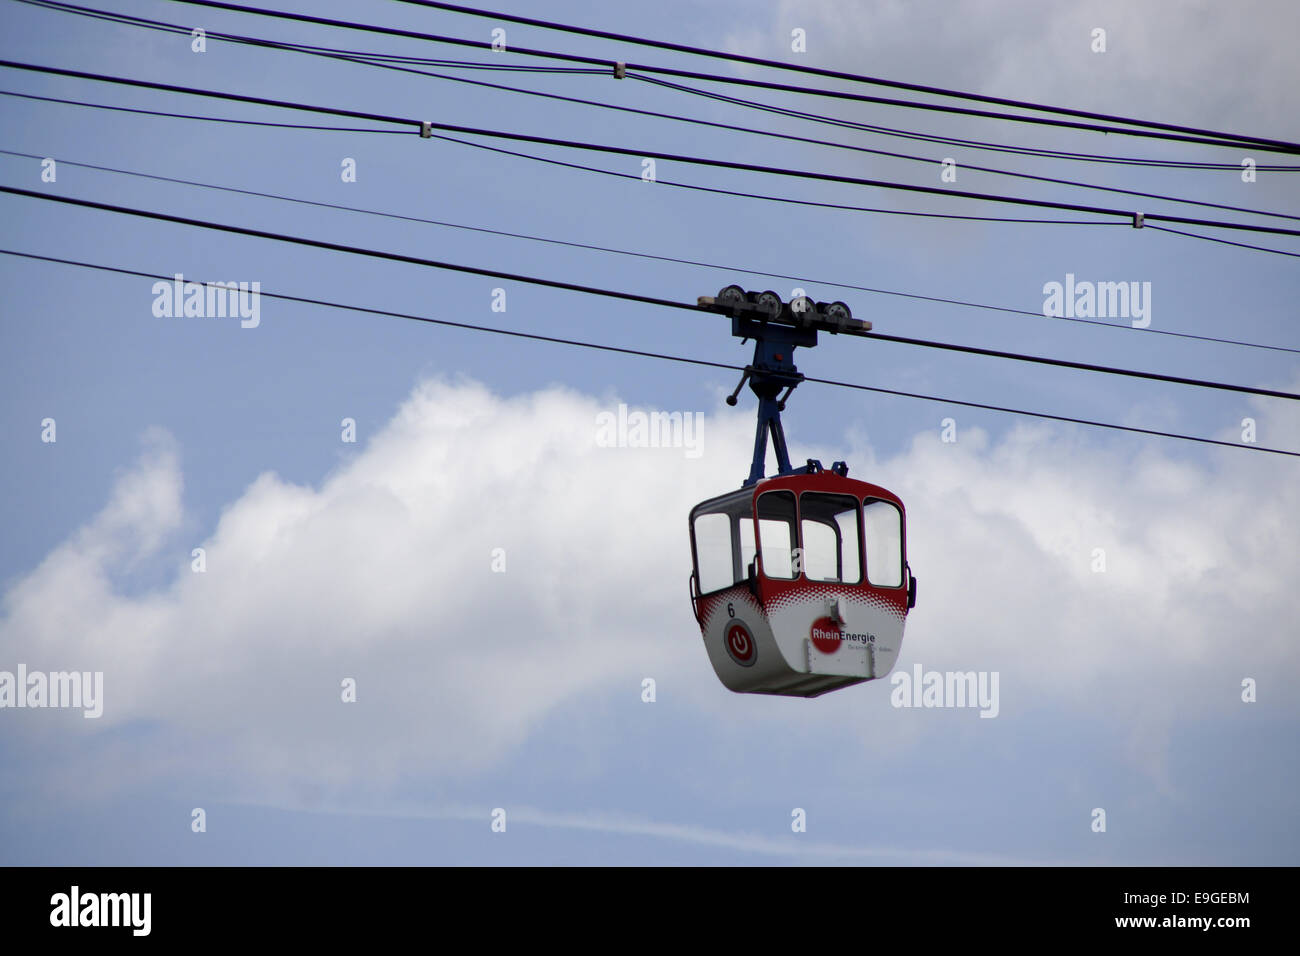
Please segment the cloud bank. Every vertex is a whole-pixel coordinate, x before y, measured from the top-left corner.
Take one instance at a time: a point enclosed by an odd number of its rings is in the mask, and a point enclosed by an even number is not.
[[[182,769],[211,776],[227,798],[277,802],[363,794],[379,803],[407,781],[471,778],[504,766],[549,716],[576,703],[636,694],[645,675],[698,717],[702,746],[740,747],[752,732],[798,740],[827,721],[856,726],[861,756],[925,746],[933,734],[979,734],[979,725],[1027,719],[1045,707],[1066,722],[1114,721],[1125,735],[1128,758],[1166,788],[1169,730],[1181,719],[1240,715],[1240,679],[1253,675],[1274,695],[1300,677],[1292,640],[1300,550],[1281,516],[1300,514],[1300,490],[1291,461],[1226,449],[1193,459],[1170,443],[1100,445],[1080,432],[1025,425],[996,443],[959,423],[956,443],[922,433],[899,455],[878,460],[860,436],[835,449],[807,449],[901,493],[909,509],[909,556],[921,586],[898,666],[1001,672],[999,720],[939,723],[924,711],[892,711],[884,681],[806,702],[732,696],[713,678],[688,606],[686,514],[692,504],[737,484],[752,442],[749,413],[706,415],[698,458],[672,448],[606,448],[597,443],[599,417],[619,404],[557,388],[506,399],[473,382],[433,380],[419,384],[392,419],[315,487],[292,485],[269,471],[256,477],[203,540],[185,541],[181,452],[164,434],[149,433],[143,454],[117,481],[101,511],[4,595],[0,666],[105,671],[103,718],[15,710],[0,715],[11,738],[32,746],[67,734],[98,742],[97,774],[121,784]],[[1300,419],[1260,405],[1260,434],[1269,444],[1300,447]],[[133,570],[161,560],[174,569],[163,587],[131,588]],[[343,679],[356,681],[357,703],[342,702]],[[205,572],[190,569],[195,547],[205,549]],[[68,769],[46,768],[52,790]]]

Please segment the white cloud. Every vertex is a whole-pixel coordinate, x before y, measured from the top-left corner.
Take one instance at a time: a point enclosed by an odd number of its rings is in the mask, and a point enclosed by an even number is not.
[[[609,406],[559,389],[505,401],[477,385],[425,384],[357,456],[314,489],[290,485],[268,471],[231,504],[206,542],[206,574],[189,571],[189,543],[172,543],[185,557],[183,569],[162,592],[135,598],[112,594],[109,576],[120,561],[144,558],[178,523],[179,466],[174,455],[147,455],[122,479],[104,511],[9,593],[0,643],[15,660],[106,672],[105,728],[140,720],[164,719],[206,739],[210,758],[229,759],[247,773],[342,782],[358,778],[389,779],[406,768],[471,769],[494,763],[553,707],[584,689],[621,679],[638,686],[642,667],[699,652],[686,626],[694,624],[681,602],[689,560],[683,534],[687,507],[732,483],[747,440],[744,425],[704,433],[704,458],[689,461],[680,449],[598,448],[595,415]],[[344,676],[358,680],[358,703],[339,701]],[[506,573],[491,572],[492,550],[506,549]]]
[[[1259,0],[1232,4],[1170,0],[1137,4],[1116,0],[1051,5],[1031,0],[921,0],[845,3],[841,0],[782,0],[768,23],[731,34],[725,45],[731,51],[932,86],[1192,125],[1203,125],[1285,139],[1300,134],[1289,93],[1300,81],[1300,68],[1283,38],[1300,34],[1300,7]],[[808,54],[791,54],[788,34],[795,25],[807,29]],[[1094,53],[1090,47],[1094,28],[1107,30],[1107,53]]]
[[[1282,38],[1300,34],[1300,4],[1098,0],[1080,3],[1043,3],[1038,0],[863,0],[779,0],[772,11],[720,39],[720,47],[731,52],[949,90],[1286,141],[1300,138],[1300,124],[1290,93],[1300,82],[1300,65]],[[952,157],[960,169],[958,186],[976,191],[1170,214],[1179,211],[1167,201],[1070,190],[975,171],[974,166],[1260,209],[1288,209],[1294,194],[1288,174],[1264,171],[1247,187],[1235,169],[1218,174],[1055,161],[877,135],[848,133],[765,115],[770,128],[919,157],[933,165],[845,153],[811,146],[796,148],[788,164],[911,184],[939,187],[939,160]],[[1285,156],[1079,131],[819,97],[786,97],[780,102],[835,118],[963,139],[1123,156],[1239,163],[1248,155],[1261,165],[1285,161]],[[932,268],[938,246],[965,262],[1001,246],[986,224],[889,217],[884,241],[864,245],[860,253],[869,260],[917,247]],[[870,206],[899,210],[1036,217],[1033,209],[1003,208],[885,189],[870,191]],[[788,82],[892,98],[1015,113],[1014,108],[937,98],[925,93],[785,75]],[[790,52],[790,30],[798,25],[807,31],[808,53]],[[1092,29],[1107,30],[1107,53],[1091,52]],[[1164,235],[1172,256],[1200,242]],[[782,80],[766,69],[738,66],[740,75]],[[772,103],[774,94],[758,92],[757,99]]]
[[[712,746],[726,746],[754,733],[802,736],[813,723],[857,718],[864,750],[915,746],[937,727],[919,714],[889,710],[887,686],[860,687],[811,702],[736,697],[720,689],[710,669],[686,601],[686,514],[693,503],[736,485],[750,454],[751,410],[706,417],[702,458],[688,459],[681,449],[597,448],[595,416],[618,405],[559,389],[505,399],[474,383],[425,382],[391,421],[317,488],[294,486],[267,472],[226,508],[207,541],[207,573],[189,571],[189,542],[179,540],[181,475],[176,453],[158,441],[117,484],[104,510],[7,593],[0,640],[7,664],[105,671],[105,716],[69,731],[88,735],[158,721],[194,743],[157,759],[222,773],[233,798],[291,800],[308,791],[361,789],[382,795],[401,778],[466,777],[504,763],[546,716],[583,695],[636,694],[644,675],[674,675],[673,699],[696,712]],[[1300,678],[1291,638],[1300,605],[1294,586],[1300,555],[1277,516],[1300,514],[1300,490],[1292,461],[1225,449],[1199,465],[1171,443],[1105,446],[1051,426],[1018,427],[997,445],[961,423],[956,445],[923,433],[900,455],[877,462],[870,448],[808,450],[901,493],[909,509],[910,557],[922,586],[899,666],[1001,671],[1001,722],[1047,705],[1067,720],[1133,720],[1130,759],[1157,763],[1170,720],[1230,712],[1241,676],[1268,677],[1272,689]],[[130,595],[113,583],[114,574],[165,545],[179,554],[176,577],[155,593]],[[1261,434],[1271,443],[1300,448],[1300,422],[1260,403]],[[130,746],[119,738],[101,772],[112,775]],[[358,703],[339,701],[344,676],[358,680]],[[30,733],[47,715],[4,714]],[[1092,548],[1106,548],[1107,572],[1091,572]],[[506,548],[507,573],[489,570],[495,547]],[[131,773],[149,774],[149,759],[141,756]]]

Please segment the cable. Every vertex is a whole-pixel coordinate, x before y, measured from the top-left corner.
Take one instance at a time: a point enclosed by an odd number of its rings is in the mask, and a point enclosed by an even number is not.
[[[383,35],[485,50],[488,44],[467,39],[362,23],[228,3],[204,2],[196,5],[290,21],[338,28]],[[563,53],[512,46],[510,51],[515,54],[582,64],[600,69],[602,73],[612,72],[615,61]]]
[[[742,366],[609,345],[457,322],[393,311],[351,305],[260,290],[260,296],[313,305],[519,338],[732,371],[744,371]],[[1243,444],[1103,422],[893,390],[880,387],[809,377],[803,381],[941,403],[1001,412],[1107,429],[1265,453],[1300,457],[1298,452],[1251,444]],[[164,281],[173,281],[175,277],[0,248],[0,254]]]
[[[1291,252],[1232,241],[1216,237],[1159,226],[1150,226],[1155,230],[1187,237],[1224,244],[1241,248],[1268,252],[1295,257],[1300,257],[1300,253]]]
[[[652,40],[538,19],[479,9],[433,0],[398,0],[412,5],[515,23],[561,32],[633,44],[682,53],[823,77],[962,100],[1131,125],[1146,128],[1188,133],[1243,142],[1249,141],[1285,147],[1300,152],[1300,144],[1124,117],[1108,114],[1079,110],[903,82],[737,54],[720,52],[688,45]],[[178,0],[189,4],[197,0]]]
[[[365,54],[210,31],[207,36],[240,44],[283,50],[356,63],[458,83],[468,84],[519,94],[539,97],[688,124],[810,144],[921,163],[928,166],[939,166],[939,159],[771,131],[759,130],[736,125],[671,114],[454,76],[377,61]],[[963,163],[964,169],[996,175],[1229,211],[1283,218],[1300,221],[1300,217],[1214,202],[1168,196],[1135,190]],[[107,15],[71,4],[51,2],[47,0],[17,0],[38,7],[103,19],[170,33],[189,35],[189,30],[177,24],[118,14]]]
[[[399,262],[502,279],[569,291],[697,312],[699,307],[695,304],[639,294],[417,257],[201,220],[5,186],[0,186],[0,192],[162,221]],[[902,337],[873,332],[870,337],[883,341],[920,346],[1081,370],[1272,397],[1300,400],[1300,394],[1282,391],[1103,366]]]
[[[1114,134],[1228,147],[1236,149],[1246,148],[1279,152],[1300,153],[1300,145],[1251,137],[1210,138],[1119,126],[1102,126],[1041,117],[1023,116],[839,91],[809,88],[716,74],[712,74],[627,62],[625,68],[668,75],[848,100],[1043,125]],[[484,49],[485,43],[347,21],[315,17],[211,0],[173,0],[181,3],[231,11],[444,43],[448,43]],[[545,57],[600,66],[613,71],[618,61],[565,54],[514,46],[510,52],[520,55]]]
[[[423,121],[341,109],[123,78],[4,60],[0,60],[0,66],[145,88],[363,119],[509,140],[637,157],[652,157],[668,161],[843,184],[867,186],[1001,203],[1133,219],[1134,213],[1125,210],[892,182],[833,174],[690,156],[651,150],[637,149]],[[1184,217],[1161,213],[1146,213],[1146,220],[1293,236],[1300,236],[1300,230]]]
[[[1110,216],[1132,221],[1134,215],[1132,211],[1110,208],[900,183],[810,171],[691,156],[644,149],[635,149],[585,142],[433,123],[432,128],[465,134],[628,156],[651,157],[660,160],[749,172],[755,172],[818,181],[882,188],[1074,212]],[[1143,218],[1148,221],[1160,221],[1293,236],[1300,236],[1300,230],[1223,221],[1194,219],[1161,213],[1146,213]],[[1300,221],[1300,216],[1256,210],[1238,210],[1254,214]],[[1159,197],[1167,201],[1183,202],[1171,197]]]
[[[532,235],[306,199],[265,192],[171,177],[64,159],[59,159],[65,165],[157,181],[191,186],[393,219],[631,257],[812,284],[825,285],[862,292],[908,298],[1041,319],[1046,317],[1040,312],[864,286],[832,280],[756,270],[751,268],[627,250],[611,247]],[[1300,349],[1164,330],[1120,325],[1091,319],[1054,317],[1059,320],[1110,329],[1171,336],[1245,347],[1300,354]],[[0,149],[0,155],[39,160],[45,158],[38,154]]]
[[[662,186],[765,201],[814,207],[909,217],[1011,224],[1123,226],[1128,223],[1091,220],[1037,219],[1006,217],[992,217],[893,209],[814,201],[690,184],[659,179],[656,184]],[[432,138],[464,146],[552,165],[641,182],[641,177],[634,174],[617,172],[583,164],[569,162],[433,133]],[[1239,243],[1226,243],[1263,252],[1291,256],[1296,254],[1273,248]],[[1180,233],[1195,238],[1210,238],[1191,233]]]
[[[1017,147],[877,126],[834,118],[710,92],[652,77],[627,72],[626,77],[692,94],[783,115],[890,136],[998,152],[1110,164],[1197,169],[1240,169],[1239,164],[1117,157],[1033,147]],[[231,41],[318,54],[378,66],[394,63],[411,63],[459,69],[545,73],[607,75],[612,61],[593,61],[604,64],[601,68],[544,67],[513,64],[471,62],[376,53],[260,39],[210,31],[209,36]],[[189,29],[182,26],[125,14],[100,11],[54,0],[14,0],[32,6],[104,20],[188,35]],[[334,21],[254,10],[250,12],[360,29],[372,29],[376,32],[405,35],[405,31],[391,31]],[[515,89],[520,92],[657,116],[676,118],[663,114],[534,91]],[[1300,166],[1260,164],[1255,167],[1261,171],[1300,171]],[[450,42],[450,38],[419,34],[415,36],[441,42]],[[454,81],[467,82],[463,79],[413,71]],[[471,41],[455,42],[481,49],[481,44]]]
[[[530,65],[476,62],[380,53],[250,37],[209,30],[204,32],[207,38],[333,56],[344,59],[354,59],[376,65],[399,63],[439,66],[491,71],[583,75],[607,75],[609,71],[603,68],[589,67],[545,67]],[[54,0],[11,0],[15,2],[51,11],[67,13],[120,25],[138,26],[163,32],[190,37],[192,27],[113,11],[107,11]]]
[[[401,130],[343,127],[234,119],[204,115],[187,114],[125,107],[1,90],[0,95],[16,97],[33,100],[107,110],[164,117],[243,125],[250,125],[294,129],[341,132],[358,132],[394,135],[410,135]]]
[[[1018,155],[1108,164],[1178,169],[1241,170],[1240,163],[1193,162],[1137,157],[1119,157],[1099,154],[1057,150],[1040,147],[1013,146],[937,134],[929,134],[849,120],[713,92],[629,71],[626,78],[717,101],[793,118],[897,138],[968,147],[972,149]],[[1300,171],[1300,167],[1257,163],[1256,170],[1292,172]]]
[[[394,131],[339,127],[330,127],[299,124],[276,123],[261,121],[240,120],[128,108],[70,100],[4,91],[0,91],[0,94],[87,107],[187,119],[208,119],[213,121],[239,124],[351,132],[396,132]],[[732,125],[679,117],[661,113],[623,107],[570,97],[536,91],[522,90],[497,84],[485,83],[416,70],[407,70],[422,75],[459,82],[467,82],[509,91],[536,95],[605,108],[621,110],[664,118],[739,131],[750,132],[754,131]],[[1186,200],[1175,197],[1166,197],[1126,190],[1012,172],[970,165],[966,168],[998,174],[1008,175],[1088,188],[1124,193],[1151,198],[1162,198],[1175,202],[1210,206],[1235,211],[1250,212],[1272,216],[1284,216],[1279,214],[1194,200]],[[34,6],[67,12],[81,13],[116,22],[131,23],[172,32],[188,33],[183,27],[121,14],[99,14],[89,9],[70,4],[47,2],[47,0],[17,0]],[[289,44],[214,32],[214,36],[252,44],[329,56],[342,52],[335,50],[329,53],[320,52],[330,48],[316,48],[295,44]],[[932,159],[889,152],[802,137],[773,134],[785,138],[901,158],[933,163]],[[1181,235],[1215,241],[1243,248],[1297,257],[1298,254],[1259,246],[1216,239],[1211,237],[1173,230],[1163,230]],[[335,58],[385,67],[384,63],[371,63],[369,54],[359,54],[356,56],[346,55]],[[697,93],[702,92],[648,78],[636,77],[652,82]],[[760,105],[725,97],[714,97],[721,99],[767,108]],[[1266,169],[1278,169],[1283,170],[1300,169],[1300,167],[1259,167]],[[1123,162],[1157,163],[1161,161],[1113,160]],[[998,221],[1036,221],[1034,220],[994,220]],[[868,211],[893,212],[885,210],[868,210]],[[418,58],[399,58],[414,61]],[[1198,164],[1202,166],[1212,166],[1215,164]],[[569,72],[593,72],[591,71],[565,71]],[[386,67],[394,69],[402,69],[398,67]],[[859,207],[840,207],[844,208],[861,208]],[[451,140],[462,143],[465,141]],[[535,159],[539,157],[525,157]]]
[[[660,181],[661,185],[752,199],[836,209],[867,212],[880,214],[981,222],[1082,225],[1121,225],[1117,223],[1071,220],[1055,220],[972,216],[868,207],[810,201],[791,198],[766,195],[666,181]],[[296,124],[283,124],[236,120],[214,117],[130,109],[86,102],[0,91],[0,95],[8,95],[84,107],[145,113],[153,115],[231,123],[252,123],[259,125],[280,126],[316,130],[359,132],[396,133],[401,131],[378,130],[362,128],[333,127]],[[624,174],[585,165],[559,161],[526,153],[492,147],[482,144],[445,136],[433,136],[440,140],[544,163],[622,178],[638,180],[636,175]],[[1192,335],[1161,330],[1148,330],[1162,334],[1175,335],[1223,343],[1289,351],[1282,347],[1262,345],[1218,338]],[[1297,254],[1266,247],[1216,240],[1243,248],[1265,252],[1293,256]],[[1213,239],[1192,233],[1180,232],[1179,234],[1196,238]],[[130,175],[137,175],[129,171],[108,169]],[[277,196],[272,196],[290,201],[306,201]],[[1078,319],[1073,321],[1089,323],[1087,319]],[[1095,322],[1089,324],[1110,325],[1107,323]],[[845,287],[858,289],[862,287],[849,285]],[[844,285],[836,282],[827,282],[833,285]],[[189,183],[193,185],[206,186],[201,183]],[[369,212],[362,209],[353,209],[359,212]],[[1033,316],[1039,313],[1025,313]],[[918,298],[928,298],[923,296],[914,296]],[[1020,310],[1002,310],[1014,312]],[[753,273],[765,275],[770,273]],[[615,252],[619,250],[605,250]]]
[[[422,122],[407,118],[320,106],[264,98],[133,79],[4,60],[0,60],[0,66],[32,72],[86,79],[115,84],[253,104],[368,120],[418,128]]]
[[[984,216],[928,212],[817,201],[690,184],[659,179],[659,186],[762,201],[821,208],[907,217],[1009,224],[1071,225],[1117,227],[1126,223],[1097,220],[1060,219]],[[564,161],[438,134],[431,134],[430,138],[471,148],[524,159],[535,162],[612,177],[641,182],[639,175],[614,171],[589,165]],[[116,107],[80,101],[66,101],[53,98],[42,98],[49,101],[100,109],[120,109]],[[188,114],[160,114],[224,122],[220,117],[192,116]],[[404,131],[357,129],[358,132],[383,132],[410,135]],[[309,126],[304,128],[328,130],[343,128]]]
[[[909,217],[978,222],[1117,227],[1127,223],[1091,220],[1040,219],[980,216],[946,213],[938,213],[864,206],[808,200],[656,179],[656,185],[735,197],[820,208],[854,211]],[[546,164],[640,182],[642,178],[635,174],[618,172],[588,165],[559,160],[434,133],[432,138],[469,147]]]
[[[55,195],[1,185],[0,192],[64,204],[219,231],[385,260],[538,285],[546,287],[667,307],[696,310],[696,306],[672,300],[560,281],[400,254],[267,231],[80,199]]]

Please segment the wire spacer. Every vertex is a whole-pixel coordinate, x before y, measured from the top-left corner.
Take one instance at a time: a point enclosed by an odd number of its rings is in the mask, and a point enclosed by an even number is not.
[[[626,75],[626,66],[625,62],[619,61],[614,64],[613,76],[617,79],[623,79]]]

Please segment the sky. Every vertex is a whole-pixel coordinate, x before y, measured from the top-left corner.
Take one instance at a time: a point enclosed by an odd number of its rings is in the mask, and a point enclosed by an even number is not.
[[[0,707],[0,863],[84,865],[374,864],[379,865],[1297,865],[1298,705],[1298,465],[1242,440],[1248,418],[1258,446],[1300,451],[1300,414],[1290,401],[830,335],[795,357],[806,375],[931,396],[929,400],[805,383],[783,416],[793,459],[838,460],[906,502],[909,561],[920,585],[895,671],[998,674],[998,709],[894,707],[888,677],[811,700],[732,694],[714,676],[689,605],[687,513],[696,502],[738,487],[750,468],[754,398],[726,407],[736,373],[270,298],[269,292],[741,366],[751,357],[722,318],[0,194],[0,247],[160,275],[261,284],[258,320],[155,315],[153,280],[0,254],[0,681],[7,670],[103,672],[102,711]],[[0,97],[0,183],[11,187],[686,302],[731,284],[845,301],[878,332],[1298,392],[1295,258],[1116,224],[997,223],[897,215],[902,212],[1079,220],[1092,216],[658,161],[650,183],[637,156],[490,144],[624,174],[622,179],[419,136],[224,124]],[[452,124],[943,188],[941,159],[955,159],[958,189],[1206,219],[1282,220],[971,171],[975,165],[1300,216],[1294,173],[1234,168],[1273,156],[694,82],[695,86],[906,131],[1122,157],[1228,163],[1228,169],[1178,169],[1024,157],[803,122],[606,74],[434,72],[744,127],[726,131],[271,49],[144,30],[2,0],[0,59]],[[503,12],[894,80],[1291,141],[1300,140],[1294,4],[949,2],[666,3],[506,2]],[[535,63],[486,48],[499,26],[511,45],[833,88],[865,88],[388,2],[280,1],[277,8],[473,39],[482,50],[258,18],[173,2],[95,1],[94,6],[222,33],[467,62]],[[3,91],[213,117],[360,128],[367,123],[3,68]],[[1148,329],[1041,317],[1047,283],[1150,282]],[[603,447],[596,423],[620,408],[701,416],[698,448]],[[961,406],[952,399],[1218,439],[1229,448]],[[90,165],[405,216],[405,220],[131,176]],[[678,189],[674,182],[885,210],[850,211]],[[707,267],[555,245],[412,218],[707,263]],[[915,162],[771,137],[775,131],[924,156]],[[1233,240],[1300,252],[1294,238],[1221,232]],[[956,306],[863,288],[1000,306],[1037,316]],[[1159,332],[1280,346],[1272,351]]]

